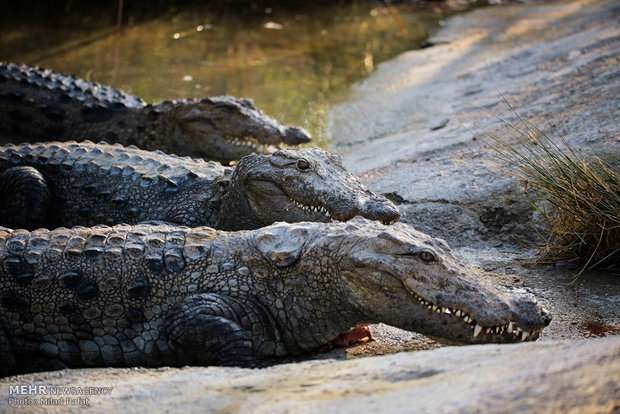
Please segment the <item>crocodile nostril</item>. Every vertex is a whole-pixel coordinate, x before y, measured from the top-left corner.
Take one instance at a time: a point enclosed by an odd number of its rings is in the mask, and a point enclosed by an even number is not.
[[[369,219],[381,221],[384,224],[392,224],[399,220],[400,216],[400,213],[396,206],[388,200],[384,198],[373,198],[364,204],[363,209],[363,216]]]
[[[550,312],[547,309],[543,308],[542,307],[540,312],[545,324],[546,325],[547,325],[551,322],[552,318],[552,316]]]

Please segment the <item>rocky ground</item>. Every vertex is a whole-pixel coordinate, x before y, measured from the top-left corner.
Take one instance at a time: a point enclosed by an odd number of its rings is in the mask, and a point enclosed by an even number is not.
[[[516,183],[502,172],[494,154],[484,142],[487,134],[509,138],[509,130],[502,120],[518,125],[516,115],[503,99],[523,118],[551,136],[557,132],[574,146],[616,156],[620,150],[620,4],[612,1],[573,1],[486,8],[452,18],[430,40],[431,47],[406,53],[378,67],[375,73],[356,85],[345,103],[331,109],[328,117],[329,129],[334,138],[332,150],[343,154],[345,166],[360,176],[368,187],[391,198],[400,208],[403,221],[433,236],[444,238],[464,261],[480,268],[482,275],[509,289],[533,293],[553,314],[555,318],[540,340],[571,339],[620,333],[620,287],[617,274],[606,272],[588,272],[574,286],[570,283],[578,271],[565,264],[542,266],[533,264],[537,245],[543,241],[534,228],[541,222]],[[422,347],[426,345],[426,338],[420,338]],[[407,346],[419,346],[408,340]]]
[[[85,369],[32,375],[21,378],[21,383],[61,387],[90,387],[103,395],[72,395],[65,397],[79,408],[89,407],[88,412],[117,412],[142,414],[146,412],[211,413],[332,413],[355,412],[386,413],[546,413],[612,413],[620,409],[620,337],[571,342],[528,343],[521,345],[488,345],[442,349],[344,361],[307,361],[295,364],[285,364],[259,370],[213,367],[208,368],[190,367],[179,369]],[[13,406],[11,413],[51,412],[67,413],[67,402],[60,407],[51,405],[58,396],[30,396],[25,398],[38,401],[36,406]],[[7,395],[7,384],[0,381],[0,393]]]
[[[94,369],[35,374],[0,380],[0,412],[65,412],[68,407],[8,405],[9,385],[18,383],[70,386],[113,387],[110,394],[89,397],[90,412],[122,411],[245,412],[340,412],[345,411],[413,412],[620,412],[620,301],[618,274],[591,271],[569,286],[577,270],[561,265],[531,265],[535,250],[529,248],[540,241],[531,227],[537,218],[520,193],[518,185],[496,172],[494,158],[482,141],[485,131],[501,136],[507,132],[499,117],[515,123],[515,116],[503,102],[502,94],[520,115],[544,131],[558,130],[572,145],[617,154],[620,150],[620,4],[613,0],[574,1],[522,4],[481,9],[449,19],[430,40],[431,47],[407,53],[378,67],[371,76],[354,87],[347,101],[331,109],[328,119],[334,150],[344,155],[345,164],[371,188],[398,202],[404,221],[425,232],[447,240],[461,259],[477,268],[482,276],[511,290],[535,295],[555,316],[537,343],[497,346],[442,347],[427,338],[381,325],[373,326],[376,341],[309,357],[318,360],[289,363],[258,370],[236,368],[130,369]],[[402,351],[417,351],[370,358],[350,359]]]

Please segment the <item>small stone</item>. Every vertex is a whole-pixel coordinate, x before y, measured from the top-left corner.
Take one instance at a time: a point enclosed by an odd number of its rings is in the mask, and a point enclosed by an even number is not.
[[[441,118],[441,119],[435,122],[431,123],[430,130],[435,131],[433,130],[438,130],[443,128],[447,125],[450,120],[449,118]]]

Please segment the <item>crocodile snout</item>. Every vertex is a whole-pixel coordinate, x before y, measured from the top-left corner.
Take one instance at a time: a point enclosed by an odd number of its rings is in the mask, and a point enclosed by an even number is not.
[[[370,199],[364,203],[359,214],[368,219],[382,222],[384,224],[392,224],[398,221],[400,217],[400,213],[397,207],[389,200],[383,197],[376,197]]]
[[[286,144],[292,145],[296,145],[305,143],[310,142],[311,138],[310,134],[302,128],[295,126],[291,127],[287,127],[285,131],[283,139]]]
[[[521,326],[524,331],[531,331],[544,328],[544,327],[548,326],[552,319],[551,313],[539,303],[536,299],[528,297],[518,297],[512,301],[511,307],[514,315],[513,319]]]

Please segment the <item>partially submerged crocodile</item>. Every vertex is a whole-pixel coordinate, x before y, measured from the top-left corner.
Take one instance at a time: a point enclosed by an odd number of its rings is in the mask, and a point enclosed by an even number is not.
[[[226,230],[253,229],[279,221],[345,221],[357,215],[387,223],[398,221],[399,211],[388,199],[374,194],[363,186],[343,166],[340,158],[317,148],[278,151],[269,155],[251,155],[242,159],[236,167],[225,167],[218,163],[113,145],[84,142],[52,142],[48,143],[11,145],[0,147],[0,225],[15,228],[33,228],[101,224],[136,223],[147,220],[158,220],[195,227],[203,225]]]
[[[300,127],[287,127],[267,116],[254,106],[251,100],[227,96],[190,100],[181,99],[153,104],[148,104],[138,97],[126,94],[110,87],[36,67],[0,62],[0,136],[4,143],[46,140],[59,140],[86,139],[132,145],[148,150],[161,150],[165,152],[227,162],[238,159],[253,152],[267,152],[268,146],[283,143],[294,145],[309,142],[311,137]]]
[[[26,361],[36,361],[36,369],[50,366],[41,362],[55,360],[69,367],[114,366],[151,366],[195,364],[247,365],[264,358],[309,352],[361,324],[382,322],[430,336],[463,343],[535,341],[552,317],[535,300],[503,293],[482,280],[454,258],[447,244],[399,223],[389,226],[357,217],[346,223],[279,223],[254,231],[224,232],[206,228],[143,225],[27,231],[0,229],[0,356],[0,371],[5,375],[27,370]]]

